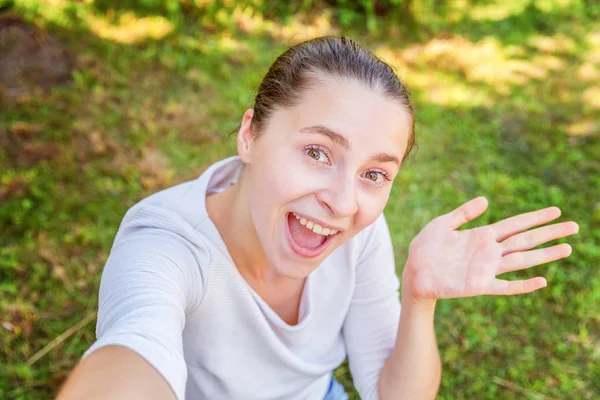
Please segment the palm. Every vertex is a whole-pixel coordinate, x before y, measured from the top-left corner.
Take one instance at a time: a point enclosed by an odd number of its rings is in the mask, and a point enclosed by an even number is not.
[[[496,278],[498,274],[520,270],[566,257],[572,252],[569,244],[561,244],[542,249],[530,250],[535,247],[552,240],[574,234],[579,230],[575,222],[559,223],[526,231],[531,228],[558,218],[560,209],[553,207],[511,217],[493,224],[466,230],[457,230],[460,226],[482,214],[487,209],[487,201],[480,197],[467,202],[452,212],[434,219],[419,233],[411,243],[403,279],[405,286],[415,298],[434,299],[466,297],[488,294],[499,294],[506,295],[532,292],[545,286],[546,282],[544,278],[538,277],[527,280],[508,281]]]

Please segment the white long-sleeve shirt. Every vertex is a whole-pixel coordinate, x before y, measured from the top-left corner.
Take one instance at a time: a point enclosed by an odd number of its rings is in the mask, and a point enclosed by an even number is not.
[[[83,356],[107,345],[122,345],[138,353],[164,377],[179,399],[281,399],[292,400],[323,399],[327,391],[333,370],[341,364],[347,355],[356,388],[364,400],[378,399],[377,390],[380,372],[395,343],[400,313],[399,288],[389,232],[383,214],[373,224],[339,247],[307,278],[301,300],[298,324],[290,325],[283,321],[247,283],[236,268],[218,231],[206,212],[205,199],[208,194],[224,190],[236,180],[242,164],[238,157],[231,157],[214,164],[197,179],[166,189],[139,202],[126,213],[117,234],[102,275],[99,297],[97,340]]]

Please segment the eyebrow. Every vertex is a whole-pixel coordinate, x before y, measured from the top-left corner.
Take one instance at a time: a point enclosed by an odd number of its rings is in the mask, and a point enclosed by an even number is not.
[[[381,162],[393,162],[397,164],[399,167],[400,163],[400,160],[395,156],[384,153],[379,153],[372,158],[373,160]]]
[[[322,125],[316,125],[314,126],[305,127],[300,129],[300,132],[305,133],[314,134],[318,134],[326,136],[330,139],[335,143],[342,146],[347,150],[350,150],[351,148],[350,142],[342,135]],[[385,153],[379,153],[371,158],[375,161],[384,162],[393,162],[400,166],[400,160],[395,156]]]
[[[300,132],[304,133],[317,134],[323,135],[328,137],[335,143],[342,146],[347,150],[350,150],[351,148],[350,142],[342,135],[322,125],[314,125],[316,126],[311,126],[300,129]]]

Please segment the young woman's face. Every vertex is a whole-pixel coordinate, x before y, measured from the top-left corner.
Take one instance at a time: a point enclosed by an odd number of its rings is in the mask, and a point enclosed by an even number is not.
[[[305,278],[336,248],[375,221],[382,212],[388,200],[393,180],[397,174],[408,143],[411,123],[409,113],[399,101],[389,99],[360,83],[352,80],[336,80],[329,78],[304,94],[301,102],[296,106],[275,111],[258,137],[249,141],[248,150],[239,152],[247,166],[246,171],[249,182],[249,212],[268,261],[282,275],[292,278]]]

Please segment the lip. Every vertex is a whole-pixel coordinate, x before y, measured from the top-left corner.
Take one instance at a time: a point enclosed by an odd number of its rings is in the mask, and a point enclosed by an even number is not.
[[[292,213],[287,213],[285,219],[286,233],[286,237],[289,245],[295,254],[301,257],[306,258],[315,258],[319,256],[324,253],[327,248],[329,244],[339,233],[339,232],[334,235],[327,236],[324,241],[321,245],[315,248],[307,248],[299,245],[294,239],[291,234],[289,223],[290,214],[292,214],[290,218],[296,218]]]

